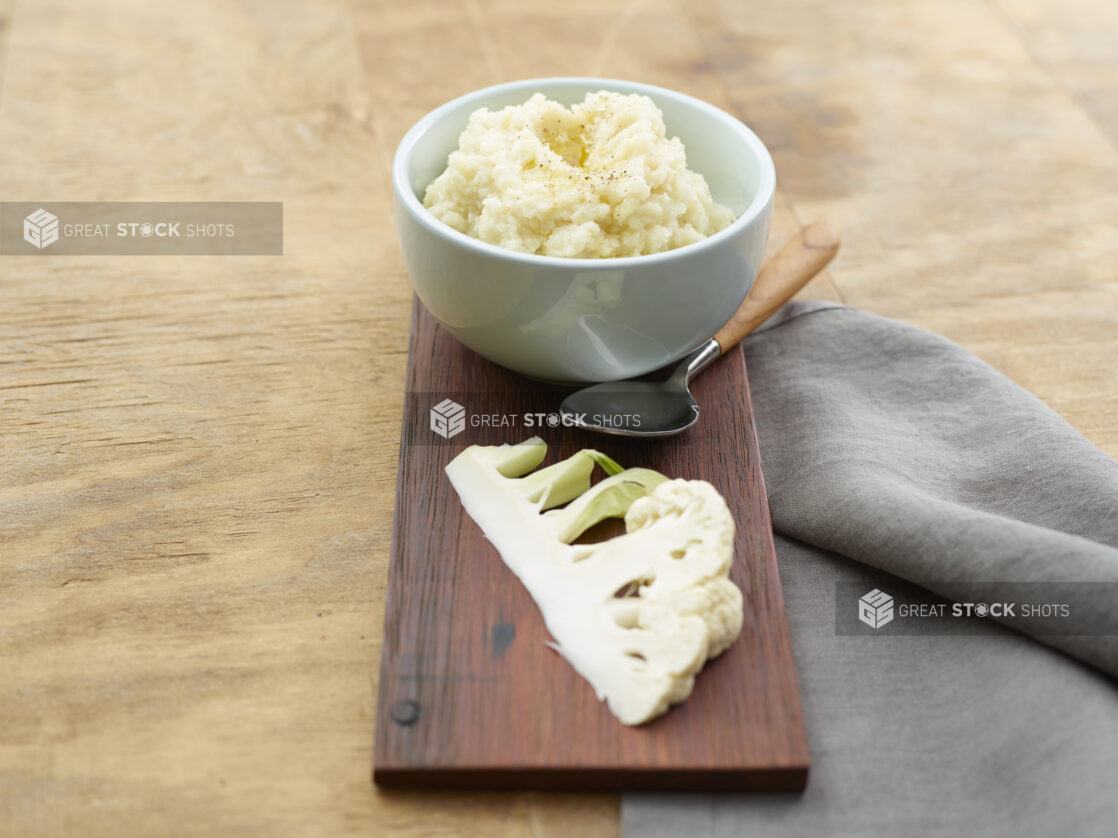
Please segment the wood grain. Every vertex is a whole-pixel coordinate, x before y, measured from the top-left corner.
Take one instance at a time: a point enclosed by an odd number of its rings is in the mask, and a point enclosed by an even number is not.
[[[1118,62],[1095,47],[1094,28],[1110,32],[1114,6],[1083,3],[1080,16],[1055,3],[1004,2],[997,5],[954,0],[932,4],[876,2],[837,5],[817,0],[797,4],[801,16],[793,21],[786,8],[759,3],[746,15],[728,0],[696,0],[685,7],[738,115],[755,129],[774,155],[780,185],[801,221],[824,216],[844,232],[844,250],[830,272],[848,304],[939,332],[967,347],[1054,407],[1112,456],[1118,455],[1118,403],[1115,322],[1118,318],[1118,242],[1111,219],[1118,218],[1118,151],[1098,120],[1056,72],[1037,63],[1040,37],[1067,45],[1043,49],[1052,59],[1082,47],[1103,70],[1094,76],[1101,90],[1111,90],[1105,70]],[[1009,25],[1012,18],[1060,21],[1055,34],[1039,26]],[[1072,385],[1064,373],[1075,366]]]
[[[389,162],[399,137],[427,109],[484,83],[587,71],[667,85],[729,109],[755,128],[774,154],[779,175],[772,248],[813,218],[829,217],[844,231],[843,253],[803,295],[840,300],[949,335],[1039,395],[1104,451],[1118,457],[1118,243],[1115,12],[1109,0],[990,0],[745,3],[709,0],[573,0],[559,4],[420,0],[149,3],[144,0],[0,0],[0,192],[6,200],[284,200],[287,254],[280,259],[3,258],[0,262],[0,816],[0,835],[304,835],[466,838],[611,838],[619,832],[615,795],[376,792],[368,780],[411,300],[391,221]]]
[[[698,424],[686,434],[652,442],[605,437],[573,428],[540,426],[542,416],[555,413],[569,389],[539,385],[508,372],[460,346],[417,302],[413,313],[376,727],[375,780],[383,786],[611,790],[735,790],[800,791],[806,784],[809,759],[741,348],[731,351],[693,387],[702,412]],[[517,443],[537,433],[549,445],[547,464],[594,446],[624,465],[652,468],[670,476],[709,480],[726,498],[736,522],[735,559],[730,576],[745,595],[743,633],[729,650],[702,670],[690,699],[651,723],[634,729],[620,724],[568,664],[545,646],[550,637],[533,601],[462,507],[442,469],[468,445]],[[449,440],[430,430],[430,409],[447,397],[466,408],[466,428]],[[498,417],[513,427],[476,427],[480,417]]]
[[[1073,0],[1060,4],[1022,0],[993,0],[992,7],[1036,64],[1064,90],[1073,104],[1081,108],[1118,147],[1118,68],[1115,61],[1115,45],[1118,41],[1118,6],[1112,3],[1098,3],[1091,0]]]

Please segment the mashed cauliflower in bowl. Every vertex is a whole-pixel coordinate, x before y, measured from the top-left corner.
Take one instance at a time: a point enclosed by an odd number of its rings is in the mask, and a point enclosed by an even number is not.
[[[629,257],[662,252],[700,241],[729,225],[734,212],[714,201],[704,176],[687,168],[686,151],[678,137],[668,137],[661,110],[647,95],[598,90],[569,108],[536,92],[523,104],[492,111],[484,107],[472,113],[444,172],[427,186],[423,202],[433,215],[451,227],[480,240],[514,251],[567,258]]]
[[[775,188],[775,172],[770,155],[756,135],[729,113],[685,94],[635,82],[595,78],[546,78],[507,83],[466,94],[429,112],[406,133],[393,158],[392,178],[397,234],[411,284],[422,305],[460,342],[481,355],[516,372],[546,381],[581,383],[629,378],[663,367],[706,340],[731,317],[751,286],[765,246]],[[552,118],[569,130],[520,137],[522,149],[481,155],[461,168],[448,164],[477,112],[497,114],[530,101],[540,93],[540,129],[553,129]],[[662,118],[667,151],[649,151],[659,140],[653,119],[640,116],[613,133],[572,121],[579,107],[603,92],[650,99]],[[568,177],[572,198],[563,198],[564,189],[539,188],[564,170],[553,157],[541,162],[544,147],[573,172],[603,181],[589,193]],[[632,151],[620,174],[602,163],[610,140]],[[496,201],[515,209],[484,219],[486,206]],[[492,227],[491,240],[469,232],[474,221]],[[461,183],[435,183],[456,167]],[[472,195],[472,181],[499,194]],[[565,221],[555,212],[563,203],[573,212]],[[527,195],[515,194],[521,181],[528,183]],[[601,123],[625,121],[615,113]]]

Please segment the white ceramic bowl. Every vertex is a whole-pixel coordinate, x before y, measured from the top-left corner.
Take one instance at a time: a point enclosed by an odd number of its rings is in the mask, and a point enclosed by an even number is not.
[[[452,100],[423,117],[403,138],[394,157],[393,180],[397,233],[413,287],[429,311],[462,343],[492,361],[530,377],[559,382],[595,382],[635,377],[674,361],[709,338],[728,320],[750,289],[765,246],[775,187],[775,171],[770,155],[757,136],[733,116],[705,102],[671,90],[633,82],[591,78],[529,79],[486,88]],[[470,114],[481,107],[496,109],[525,102],[536,91],[569,106],[582,100],[587,92],[601,89],[647,95],[662,109],[669,136],[678,136],[686,148],[688,167],[705,175],[715,200],[730,207],[737,217],[730,226],[700,242],[660,254],[610,259],[571,259],[522,254],[479,241],[444,225],[421,205],[426,186],[443,171]]]

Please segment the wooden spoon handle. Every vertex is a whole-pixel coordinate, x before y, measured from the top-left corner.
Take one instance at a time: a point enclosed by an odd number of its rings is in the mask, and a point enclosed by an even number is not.
[[[714,336],[723,354],[736,345],[792,297],[830,262],[838,251],[840,240],[838,233],[825,223],[815,222],[804,228],[761,268],[746,298],[732,317]]]

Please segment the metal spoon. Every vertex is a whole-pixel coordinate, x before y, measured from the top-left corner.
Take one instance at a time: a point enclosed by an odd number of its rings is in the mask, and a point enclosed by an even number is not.
[[[587,429],[616,435],[650,438],[670,436],[686,430],[699,419],[699,407],[687,387],[691,379],[736,345],[777,310],[828,264],[837,252],[840,241],[838,234],[826,224],[817,222],[806,227],[763,266],[745,300],[730,320],[707,342],[684,357],[666,381],[658,382],[629,381],[607,382],[580,390],[565,398],[559,410],[567,421]]]

